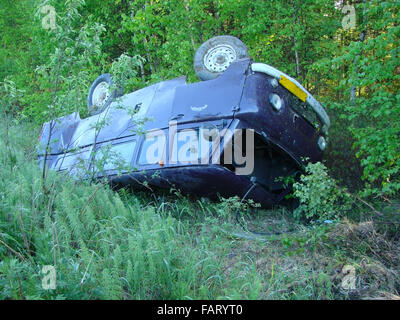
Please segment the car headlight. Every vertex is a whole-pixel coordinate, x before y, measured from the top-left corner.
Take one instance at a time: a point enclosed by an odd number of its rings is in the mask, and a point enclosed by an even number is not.
[[[322,136],[320,136],[318,140],[318,145],[321,151],[324,151],[326,148],[327,143],[326,142],[325,138]]]
[[[270,80],[270,83],[273,88],[274,88],[278,87],[279,83],[278,83],[277,79],[274,78]]]
[[[282,107],[282,100],[279,95],[275,94],[270,94],[269,96],[269,100],[272,106],[276,111],[280,111]]]

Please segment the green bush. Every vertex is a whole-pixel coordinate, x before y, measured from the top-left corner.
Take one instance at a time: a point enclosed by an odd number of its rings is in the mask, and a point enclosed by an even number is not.
[[[320,162],[315,163],[308,163],[305,169],[305,174],[301,174],[300,181],[293,183],[294,195],[299,200],[300,204],[294,211],[294,214],[297,219],[305,218],[315,220],[336,219],[343,216],[349,204],[349,194],[344,190],[339,188],[334,180],[328,174],[326,166]]]

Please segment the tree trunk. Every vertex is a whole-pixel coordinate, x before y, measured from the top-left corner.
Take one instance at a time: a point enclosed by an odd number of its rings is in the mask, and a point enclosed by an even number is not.
[[[292,27],[293,34],[292,38],[294,51],[295,55],[295,59],[296,67],[295,69],[296,73],[296,77],[299,78],[300,74],[300,63],[298,51],[296,47],[296,37],[294,28]],[[291,3],[294,11],[293,14],[293,25],[296,25],[297,21],[297,17],[295,4],[292,0]]]
[[[364,40],[366,35],[366,21],[365,17],[366,9],[366,5],[365,0],[364,1],[363,19],[364,29],[360,35],[360,41],[362,44]],[[356,91],[356,86],[352,86],[351,88],[350,95],[350,103],[353,104],[355,103]],[[358,64],[361,54],[362,56],[362,51],[359,55],[357,55],[353,63],[353,64],[355,67],[355,72],[358,73]]]
[[[141,78],[144,83],[145,80],[144,67],[142,62],[140,65]],[[130,0],[129,3],[131,11],[131,19],[132,21],[134,16],[134,12],[133,8],[134,10],[132,3],[132,1]]]
[[[188,28],[191,40],[193,51],[195,51],[195,45],[194,38],[192,33],[190,19],[188,22]],[[190,11],[189,9],[189,5],[187,1],[188,0],[184,0],[184,4],[185,10],[186,10],[188,15],[188,20],[189,18]]]

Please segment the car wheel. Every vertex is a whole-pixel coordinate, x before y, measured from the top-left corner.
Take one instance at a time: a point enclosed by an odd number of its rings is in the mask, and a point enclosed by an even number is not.
[[[247,48],[242,41],[235,37],[225,35],[223,36],[217,36],[210,39],[202,44],[197,51],[194,58],[194,68],[197,75],[203,81],[217,78],[221,74],[229,67],[232,62],[240,59],[249,58],[249,56]]]
[[[102,74],[93,82],[89,90],[87,105],[89,113],[92,116],[100,113],[106,109],[116,97],[120,96],[123,93],[121,89],[115,89],[113,85],[113,80],[111,74]]]

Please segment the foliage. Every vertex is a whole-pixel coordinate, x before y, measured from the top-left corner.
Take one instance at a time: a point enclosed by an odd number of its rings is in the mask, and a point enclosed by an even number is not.
[[[339,189],[334,180],[328,175],[327,168],[320,162],[314,163],[308,163],[305,169],[306,174],[301,174],[300,181],[293,184],[294,196],[299,199],[300,205],[294,210],[294,214],[297,219],[304,217],[308,219],[317,219],[321,220],[330,219],[336,219],[344,215],[346,208],[348,211],[348,202],[349,200],[347,192],[342,189]]]
[[[0,83],[0,109],[4,114],[11,113],[15,110],[14,109],[18,107],[18,103],[24,92],[16,87],[16,85],[13,81],[6,78],[4,82]]]
[[[215,242],[212,238],[194,240],[191,236],[192,224],[178,221],[165,207],[149,206],[147,200],[143,202],[139,197],[118,194],[105,185],[78,182],[70,178],[50,172],[48,177],[49,193],[44,193],[41,187],[41,172],[34,160],[35,151],[32,142],[36,130],[31,130],[30,125],[26,123],[12,127],[10,138],[15,148],[16,161],[14,170],[10,171],[8,164],[10,160],[3,140],[0,141],[0,196],[1,200],[0,211],[0,298],[27,299],[88,299],[92,298],[113,299],[153,299],[214,298],[223,293],[223,289],[228,282],[242,297],[246,297],[246,292],[240,290],[244,280],[236,279],[231,281],[223,275],[220,264],[210,251]],[[41,272],[43,265],[52,265],[56,267],[57,277],[57,290],[47,291],[41,287],[41,280],[44,276]]]
[[[46,102],[46,95],[40,90],[35,68],[46,61],[50,52],[54,49],[53,44],[48,41],[47,31],[42,28],[40,23],[35,18],[35,13],[40,0],[27,0],[25,1],[1,1],[0,6],[0,28],[2,31],[0,34],[0,82],[7,78],[15,83],[18,88],[23,88],[25,92],[24,96],[19,97],[18,108],[12,111],[15,115],[20,113],[27,108],[36,108]]]
[[[34,118],[45,119],[50,119],[76,111],[87,110],[82,106],[85,106],[88,86],[90,82],[94,59],[101,54],[101,44],[100,35],[104,31],[104,27],[100,24],[96,23],[90,26],[86,24],[79,28],[75,25],[81,16],[79,10],[85,3],[81,0],[68,0],[65,5],[65,12],[69,12],[64,16],[60,16],[57,20],[56,30],[52,31],[52,36],[50,41],[54,41],[57,45],[55,51],[49,55],[48,62],[40,66],[36,70],[39,75],[42,89],[50,91],[49,105],[35,110]],[[45,5],[53,2],[45,1]]]
[[[365,16],[359,28],[366,31],[367,36],[363,42],[353,42],[343,50],[343,54],[332,61],[334,66],[339,69],[344,64],[351,64],[347,79],[342,79],[340,88],[348,92],[353,85],[358,88],[357,98],[353,104],[338,104],[336,111],[341,113],[342,118],[350,121],[350,132],[355,137],[354,145],[357,157],[361,159],[361,164],[364,169],[362,178],[366,180],[369,184],[364,194],[375,194],[392,195],[397,194],[400,189],[400,98],[399,91],[400,87],[399,76],[400,65],[399,52],[399,43],[400,27],[398,21],[399,8],[395,1],[375,1],[368,1],[366,5],[360,6],[359,11],[363,10]]]
[[[125,54],[121,54],[121,56],[112,63],[111,68],[111,73],[113,77],[115,84],[114,84],[116,88],[124,88],[124,92],[131,92],[133,89],[132,81],[136,79],[138,73],[136,68],[143,68],[144,59],[140,56],[136,55],[132,57]]]

